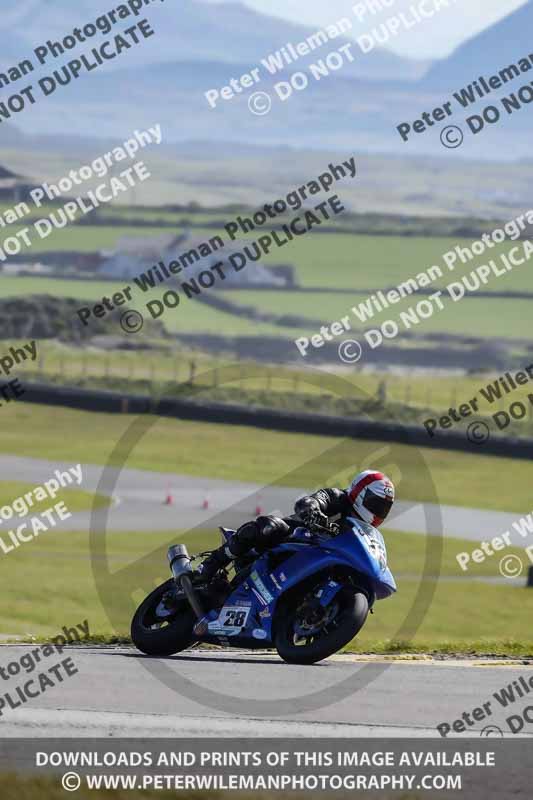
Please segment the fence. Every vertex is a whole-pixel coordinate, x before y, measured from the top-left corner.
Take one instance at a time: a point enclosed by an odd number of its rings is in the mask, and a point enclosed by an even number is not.
[[[279,410],[259,410],[238,405],[212,403],[200,404],[181,399],[153,397],[67,387],[55,387],[34,383],[25,385],[26,391],[20,401],[103,412],[143,414],[148,413],[185,420],[201,421],[222,424],[243,425],[286,432],[376,440],[433,448],[521,459],[531,459],[533,455],[533,439],[501,437],[489,439],[481,449],[467,440],[463,433],[455,431],[444,431],[438,437],[430,438],[425,430],[417,426],[372,422],[360,419],[338,418],[316,414],[300,414]]]

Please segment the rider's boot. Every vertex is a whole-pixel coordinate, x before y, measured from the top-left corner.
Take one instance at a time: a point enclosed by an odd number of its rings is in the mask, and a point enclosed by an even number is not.
[[[224,545],[211,553],[199,566],[196,571],[196,575],[203,581],[207,582],[211,581],[218,571],[227,566],[233,561],[234,556],[226,545]]]

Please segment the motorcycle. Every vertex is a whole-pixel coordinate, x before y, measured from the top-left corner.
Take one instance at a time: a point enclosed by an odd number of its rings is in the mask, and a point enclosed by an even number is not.
[[[275,648],[282,659],[289,663],[310,664],[326,658],[340,650],[358,634],[377,600],[385,599],[396,592],[396,584],[388,567],[385,543],[381,533],[370,525],[349,516],[342,524],[302,523],[286,541],[261,555],[253,551],[246,561],[236,562],[236,575],[230,580],[227,569],[222,569],[208,585],[197,584],[201,575],[193,572],[190,557],[184,544],[169,547],[168,556],[172,577],[156,589],[141,603],[132,620],[131,635],[133,642],[140,651],[153,656],[173,655],[195,644],[205,643],[250,649]],[[235,531],[220,527],[225,543],[230,540]]]

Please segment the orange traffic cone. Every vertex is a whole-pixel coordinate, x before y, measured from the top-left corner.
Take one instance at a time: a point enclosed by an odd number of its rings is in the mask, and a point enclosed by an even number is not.
[[[164,505],[169,506],[174,504],[174,500],[170,488],[167,491],[164,503]]]
[[[206,495],[203,501],[202,505],[202,509],[204,510],[208,510],[209,508],[209,499],[208,495]]]

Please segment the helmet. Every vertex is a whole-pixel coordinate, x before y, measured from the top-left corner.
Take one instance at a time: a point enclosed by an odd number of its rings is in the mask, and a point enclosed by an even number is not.
[[[395,496],[395,490],[392,481],[382,473],[372,470],[366,470],[356,476],[346,491],[356,514],[361,520],[375,527],[379,526],[387,517],[393,504]]]

